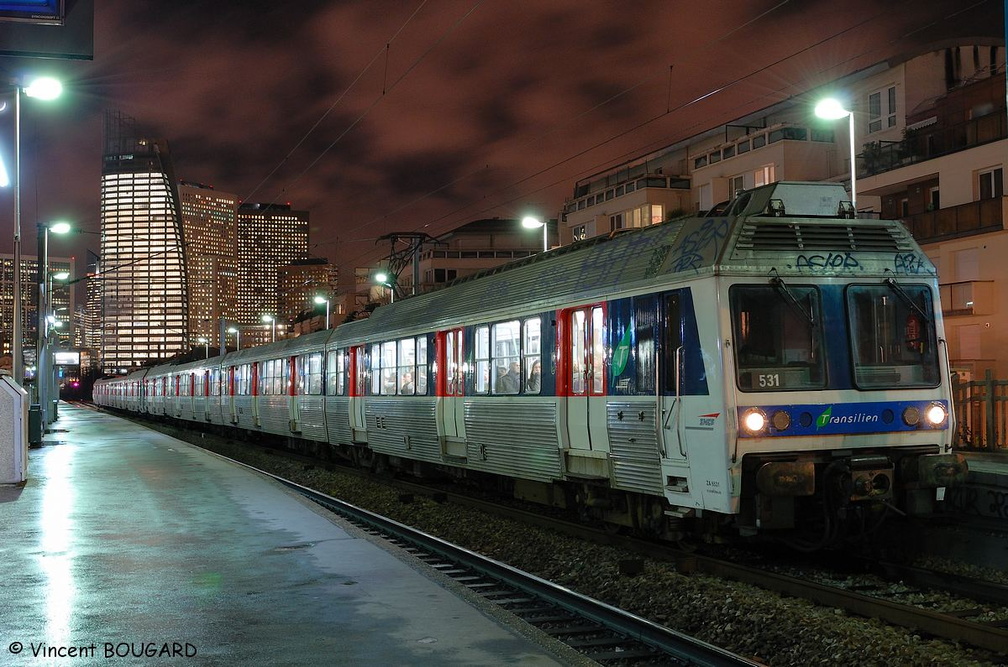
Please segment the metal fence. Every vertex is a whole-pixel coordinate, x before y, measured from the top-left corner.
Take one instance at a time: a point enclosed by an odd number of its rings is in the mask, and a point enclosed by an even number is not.
[[[987,370],[984,379],[964,382],[954,381],[953,386],[953,401],[958,424],[955,444],[957,448],[971,451],[1008,452],[1008,444],[1005,439],[1008,434],[1008,380],[993,380],[992,371]]]

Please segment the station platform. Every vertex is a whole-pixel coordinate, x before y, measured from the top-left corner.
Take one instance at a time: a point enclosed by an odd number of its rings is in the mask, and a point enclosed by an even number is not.
[[[969,451],[963,452],[969,468],[968,476],[966,484],[956,489],[950,489],[951,494],[948,498],[952,509],[960,513],[1000,521],[1008,521],[1008,449],[994,452],[977,452]]]
[[[0,608],[0,663],[7,665],[187,664],[214,665],[550,665],[579,663],[501,612],[484,608],[404,554],[374,542],[345,522],[267,479],[195,447],[111,415],[79,405],[61,404],[55,432],[46,435],[43,447],[30,451],[27,484],[0,488],[0,579],[4,582],[5,602]]]

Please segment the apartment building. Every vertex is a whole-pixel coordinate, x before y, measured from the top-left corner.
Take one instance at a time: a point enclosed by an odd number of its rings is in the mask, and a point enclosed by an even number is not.
[[[561,241],[566,242],[712,210],[741,190],[781,180],[842,182],[851,191],[850,133],[848,120],[827,121],[814,117],[814,103],[827,96],[839,96],[854,118],[856,206],[861,217],[902,218],[939,269],[949,356],[955,369],[968,378],[990,369],[998,376],[1008,375],[1008,249],[1004,172],[1007,150],[1004,44],[979,39],[927,50],[876,65],[577,182],[561,213]]]

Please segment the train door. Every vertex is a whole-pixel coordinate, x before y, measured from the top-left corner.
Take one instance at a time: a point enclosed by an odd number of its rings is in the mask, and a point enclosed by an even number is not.
[[[173,385],[172,398],[170,403],[170,407],[167,413],[168,415],[176,417],[180,416],[181,412],[182,394],[182,377],[180,373],[173,376]]]
[[[456,329],[435,334],[435,359],[439,371],[436,381],[439,438],[441,442],[443,455],[466,457],[464,413],[465,387],[463,371],[464,356],[463,349],[463,329]]]
[[[225,400],[224,415],[228,417],[229,423],[234,424],[238,422],[235,398],[236,390],[236,366],[229,366],[227,373],[227,394]]]
[[[664,458],[674,461],[686,462],[687,456],[682,416],[683,380],[683,362],[682,317],[679,292],[662,295],[659,305],[659,337],[658,390],[659,414],[661,419],[660,438],[660,447]]]
[[[604,310],[600,304],[563,311],[561,315],[564,326],[561,335],[561,351],[559,371],[566,400],[566,419],[569,448],[574,449],[609,451],[605,433],[605,379]]]
[[[251,365],[251,374],[250,387],[251,401],[250,401],[253,424],[257,427],[261,425],[259,405],[259,361],[254,361]]]
[[[286,390],[289,410],[289,427],[292,432],[297,433],[301,431],[299,419],[299,409],[297,397],[298,377],[297,356],[290,356],[287,365]]]
[[[365,407],[369,373],[368,362],[364,346],[357,346],[349,349],[349,371],[351,380],[349,387],[349,416],[351,433],[353,442],[367,442]]]

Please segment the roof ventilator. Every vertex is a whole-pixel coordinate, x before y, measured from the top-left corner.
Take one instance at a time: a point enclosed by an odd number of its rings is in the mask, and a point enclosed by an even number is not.
[[[770,199],[767,208],[767,213],[773,217],[785,217],[785,207],[782,199]]]
[[[837,217],[839,218],[854,219],[857,217],[857,213],[852,202],[848,201],[840,201],[838,206]]]

